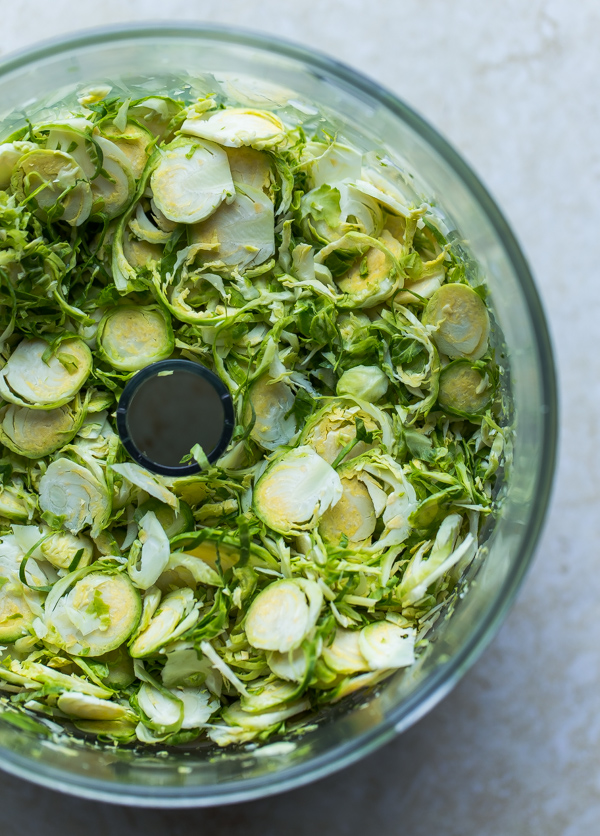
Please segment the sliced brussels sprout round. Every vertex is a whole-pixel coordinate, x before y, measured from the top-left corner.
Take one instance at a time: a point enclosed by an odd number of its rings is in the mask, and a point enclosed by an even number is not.
[[[139,546],[137,550],[132,546],[128,563],[128,570],[130,578],[139,589],[146,589],[153,586],[168,564],[170,555],[170,546],[168,537],[157,518],[152,511],[148,511],[140,520],[138,538]]]
[[[131,710],[121,704],[73,691],[66,691],[58,697],[57,706],[61,711],[70,716],[88,720],[122,720],[133,716]]]
[[[275,651],[267,653],[267,662],[271,670],[274,674],[282,679],[295,682],[301,682],[305,678],[307,671],[307,658],[303,649],[300,647],[286,653]]]
[[[287,719],[310,708],[310,700],[302,699],[280,708],[258,713],[251,713],[243,710],[239,701],[222,710],[222,717],[230,726],[239,726],[245,729],[257,732],[264,731],[277,726]]]
[[[351,473],[347,476],[340,472],[340,479],[343,491],[339,502],[324,513],[319,522],[319,531],[324,540],[337,545],[343,535],[351,546],[368,542],[375,529],[377,520],[374,505],[368,489],[358,476]]]
[[[338,241],[348,232],[359,232],[369,236],[378,236],[383,225],[383,214],[378,204],[371,198],[363,194],[351,185],[344,183],[337,183],[332,186],[326,184],[310,191],[301,198],[299,213],[303,230],[308,239],[323,243],[332,243]],[[348,243],[349,250],[356,252],[364,248],[364,245],[358,243],[353,247]]]
[[[276,382],[268,374],[261,376],[249,389],[249,404],[246,410],[246,420],[250,421],[254,412],[255,422],[251,432],[251,437],[263,448],[269,450],[275,450],[288,443],[296,431],[296,421],[291,412],[295,399],[290,387],[283,380]]]
[[[154,498],[150,498],[140,505],[136,513],[136,519],[141,519],[148,511],[152,511],[165,532],[169,540],[184,532],[193,530],[194,526],[194,520],[192,511],[189,505],[183,501],[179,501],[178,511]]]
[[[257,681],[253,682],[248,694],[240,698],[240,704],[243,710],[253,714],[259,713],[270,710],[278,706],[288,703],[297,697],[298,691],[298,685],[279,680],[271,681]]]
[[[460,359],[450,363],[441,370],[438,397],[438,403],[443,410],[462,417],[471,418],[480,414],[489,406],[493,393],[493,389],[486,374],[479,369],[473,366],[470,360]]]
[[[313,528],[327,509],[335,505],[342,496],[342,488],[338,474],[325,460],[309,446],[302,446],[284,453],[273,460],[255,486],[253,500],[256,513],[269,527],[284,534]]]
[[[158,306],[146,306],[123,305],[112,309],[105,314],[99,325],[97,335],[99,355],[117,369],[123,371],[136,371],[154,362],[168,358],[172,354],[174,347],[174,338],[170,319]]]
[[[91,526],[92,537],[97,536],[105,525],[111,513],[111,500],[107,486],[94,476],[90,470],[66,458],[62,457],[52,462],[40,480],[39,488],[40,508],[58,517],[64,517],[64,527],[73,534],[77,534],[86,526]]]
[[[129,203],[135,191],[135,179],[128,158],[117,145],[104,137],[98,136],[95,140],[101,149],[103,157],[102,169],[103,173],[96,177],[91,183],[92,192],[94,200],[92,211],[93,215],[101,215],[108,219],[116,218]]]
[[[4,517],[10,520],[14,520],[18,522],[26,522],[32,517],[35,505],[33,498],[22,488],[8,486],[4,486],[0,491],[0,517]]]
[[[272,162],[269,154],[246,146],[242,146],[238,148],[225,147],[234,184],[247,186],[267,192],[271,184],[272,176]]]
[[[334,639],[331,645],[323,647],[322,658],[330,669],[339,674],[351,674],[369,671],[369,664],[361,652],[359,638],[361,634],[361,630],[349,630],[337,628]]]
[[[151,620],[147,628],[135,638],[130,648],[130,653],[133,658],[142,658],[153,653],[165,644],[174,639],[176,629],[191,611],[194,606],[195,600],[192,590],[188,588],[183,588],[170,593],[163,598],[158,609]]]
[[[274,209],[272,201],[259,189],[238,183],[236,187],[235,200],[229,204],[222,204],[207,221],[191,226],[189,239],[192,244],[208,244],[212,248],[206,252],[205,260],[211,262],[219,262],[228,267],[243,271],[258,266],[273,256],[275,251],[274,228]]]
[[[220,707],[220,703],[211,697],[210,692],[204,688],[194,687],[178,687],[171,692],[183,703],[183,718],[181,726],[182,729],[194,729],[204,726],[208,721],[213,713]]]
[[[68,569],[77,557],[77,568],[83,568],[91,562],[93,555],[93,543],[89,538],[82,535],[76,536],[66,532],[53,532],[48,526],[26,525],[13,525],[12,529],[17,542],[24,553],[29,552],[32,558],[46,561],[59,569]]]
[[[36,617],[41,613],[41,596],[20,582],[19,569],[24,555],[14,536],[7,535],[0,540],[0,643],[11,643],[28,634]],[[46,582],[46,578],[39,571],[34,561],[28,561],[27,581],[33,585],[40,585]]]
[[[80,428],[86,413],[80,401],[74,401],[55,409],[43,410],[17,406],[12,404],[0,410],[0,441],[13,451],[27,458],[38,459],[48,455],[71,441]]]
[[[22,155],[37,148],[36,144],[26,141],[16,141],[14,142],[0,144],[0,189],[5,190],[10,184],[11,178],[16,164]]]
[[[321,590],[315,582],[299,578],[275,581],[263,590],[252,602],[245,623],[246,636],[253,647],[284,653],[297,649],[314,626],[319,615],[323,599]]]
[[[359,256],[348,272],[335,281],[345,296],[340,302],[340,307],[351,307],[372,308],[392,295],[402,284],[402,278],[398,267],[397,260],[402,254],[402,247],[390,234],[387,230],[383,230],[379,239],[367,250],[366,254]]]
[[[69,590],[70,577],[77,577],[78,571],[57,583],[46,601],[45,621],[49,640],[73,655],[96,657],[115,649],[125,642],[136,628],[141,612],[141,597],[125,573],[119,572],[106,573],[101,571],[88,571],[94,567],[88,567],[82,571],[87,573],[74,582]]]
[[[231,199],[236,195],[226,154],[219,146],[211,142],[182,140],[180,139],[161,149],[159,161],[151,176],[151,185],[155,203],[167,219],[179,223],[193,224],[206,219],[227,199]]]
[[[144,714],[149,728],[162,734],[177,732],[181,727],[184,715],[184,703],[172,693],[163,688],[159,689],[144,681],[139,689],[136,700],[138,706]]]
[[[24,340],[19,343],[5,366],[0,372],[0,395],[8,402],[34,409],[50,410],[63,405],[72,399],[82,387],[92,368],[92,354],[83,340],[75,337],[63,341],[46,362],[43,358],[49,346],[44,340]]]
[[[12,185],[16,193],[32,200],[45,219],[62,220],[73,226],[79,226],[87,220],[92,209],[93,200],[91,187],[83,170],[71,155],[60,151],[39,148],[22,156],[18,161],[12,179]]]
[[[370,670],[394,669],[408,666],[414,663],[415,630],[411,628],[401,628],[387,621],[380,621],[369,624],[360,631],[358,641],[360,651],[367,662]]]
[[[432,338],[439,350],[451,358],[465,357],[471,360],[477,360],[487,352],[490,324],[488,312],[480,296],[469,286],[459,283],[444,284],[430,299],[423,314],[423,324],[432,326]]]
[[[230,147],[251,146],[257,149],[269,148],[281,143],[286,137],[284,124],[271,112],[236,108],[226,109],[203,114],[199,117],[186,119],[181,127],[182,133],[199,137]]]
[[[348,395],[365,401],[369,403],[376,403],[387,393],[389,382],[387,376],[378,366],[372,366],[358,365],[344,372],[337,382],[336,392],[339,396]]]
[[[357,421],[362,421],[367,432],[379,431],[381,437],[372,442],[360,441],[349,451],[348,456],[356,457],[380,445],[391,450],[393,438],[391,423],[387,415],[380,409],[363,401],[349,398],[334,401],[324,407],[307,422],[301,436],[302,443],[311,447],[323,458],[330,463],[334,462],[346,446],[356,439]]]
[[[151,132],[135,121],[129,121],[122,131],[113,123],[101,125],[101,134],[118,147],[128,160],[133,176],[137,181],[141,176],[149,157],[149,150],[154,138]]]

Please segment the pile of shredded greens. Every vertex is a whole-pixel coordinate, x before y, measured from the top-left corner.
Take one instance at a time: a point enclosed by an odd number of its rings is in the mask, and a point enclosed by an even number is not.
[[[187,101],[156,95],[137,100],[112,96],[108,88],[80,97],[80,107],[26,126],[0,144],[0,702],[116,743],[178,744],[206,735],[219,745],[262,739],[311,718],[309,713],[410,666],[477,548],[480,526],[493,507],[495,477],[503,452],[496,364],[489,343],[490,320],[483,286],[470,286],[465,252],[453,240],[439,210],[420,199],[394,163],[330,134],[325,119],[243,107],[218,95]],[[155,476],[129,460],[116,432],[115,409],[124,385],[139,369],[170,356],[194,360],[214,370],[229,388],[236,406],[237,428],[227,452],[212,466],[198,447],[192,453],[201,466],[196,475],[174,479]]]

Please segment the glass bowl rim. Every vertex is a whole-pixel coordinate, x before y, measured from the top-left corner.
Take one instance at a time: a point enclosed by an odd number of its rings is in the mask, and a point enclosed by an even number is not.
[[[94,800],[135,806],[175,808],[202,807],[253,800],[302,786],[348,766],[372,752],[415,723],[447,695],[490,643],[504,620],[529,567],[543,526],[551,494],[556,458],[558,430],[558,404],[555,366],[551,342],[541,301],[526,260],[515,237],[497,204],[475,173],[445,138],[411,107],[382,85],[343,63],[315,50],[273,35],[224,25],[187,21],[181,24],[157,20],[97,27],[50,39],[16,52],[0,62],[0,78],[29,65],[60,54],[117,41],[132,40],[205,38],[224,43],[253,48],[297,61],[315,71],[322,71],[343,87],[360,92],[380,104],[415,131],[445,162],[468,190],[494,229],[519,280],[531,319],[538,353],[544,414],[542,446],[545,452],[538,463],[536,502],[532,507],[512,573],[497,592],[495,599],[464,646],[427,678],[426,685],[400,706],[394,709],[374,728],[301,765],[255,779],[210,786],[210,794],[201,794],[203,787],[167,787],[124,785],[79,776],[74,786],[72,774],[61,771],[63,781],[50,766],[33,773],[33,760],[2,749],[0,766],[4,771],[47,788]]]

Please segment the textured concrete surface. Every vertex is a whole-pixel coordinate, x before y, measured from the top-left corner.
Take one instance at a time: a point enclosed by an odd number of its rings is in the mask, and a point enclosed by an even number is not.
[[[143,19],[198,19],[266,30],[317,48],[355,66],[400,94],[449,138],[490,187],[517,233],[532,264],[551,323],[559,367],[562,405],[561,455],[551,511],[534,566],[514,608],[494,644],[446,700],[414,728],[376,754],[349,769],[309,787],[262,802],[206,811],[170,812],[132,810],[73,800],[0,775],[1,832],[9,836],[126,834],[262,834],[395,834],[459,836],[589,836],[600,829],[600,682],[598,545],[600,541],[600,456],[598,448],[599,366],[597,343],[600,291],[597,242],[600,225],[600,51],[600,6],[593,0],[486,0],[378,0],[244,0],[192,2],[105,0],[101,3],[27,0],[2,6],[0,57],[41,39],[100,24]]]

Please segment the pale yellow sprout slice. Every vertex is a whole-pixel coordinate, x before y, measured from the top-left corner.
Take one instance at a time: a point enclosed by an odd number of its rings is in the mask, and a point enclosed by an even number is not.
[[[139,594],[127,576],[122,573],[107,574],[100,572],[91,572],[80,578],[68,592],[55,600],[55,596],[50,595],[46,602],[45,624],[48,629],[48,640],[75,655],[98,656],[115,649],[128,639],[138,623],[141,610],[141,602]]]
[[[155,307],[143,307],[131,305],[124,305],[112,309],[105,314],[98,328],[97,338],[100,355],[115,368],[122,371],[136,371],[152,363],[170,357],[174,347],[173,331],[169,319],[161,310]]]
[[[33,409],[53,409],[67,403],[82,387],[92,368],[92,356],[90,350],[83,340],[75,337],[63,341],[46,362],[42,359],[49,346],[44,340],[23,340],[16,348],[5,366],[0,372],[0,394],[4,400],[22,406],[27,406]]]
[[[478,294],[469,286],[461,283],[444,284],[430,298],[423,315],[423,324],[431,327],[432,331],[431,336],[438,349],[449,357],[453,358],[464,357],[475,361],[483,356],[487,350],[490,327],[489,315],[484,303]]]
[[[416,633],[413,628],[402,628],[387,621],[380,621],[368,625],[361,630],[358,639],[358,645],[363,656],[366,660],[370,670],[384,670],[405,667],[413,664],[415,660],[414,650]]]
[[[276,581],[264,589],[253,601],[249,609],[245,624],[246,635],[250,644],[257,648],[285,653],[298,647],[316,623],[322,603],[322,592],[315,582],[297,578]]]
[[[166,218],[177,223],[193,224],[207,218],[227,199],[233,199],[235,191],[226,154],[216,143],[199,140],[193,141],[178,140],[174,143],[161,150],[159,161],[151,176],[151,185],[155,204]]]
[[[239,108],[229,108],[219,111],[206,113],[196,118],[185,119],[181,129],[182,133],[199,137],[230,147],[251,146],[257,149],[267,148],[281,143],[285,138],[285,127],[279,118],[267,111],[262,111]]]
[[[255,485],[253,501],[256,513],[267,525],[277,531],[287,534],[295,531],[313,528],[328,508],[333,506],[341,499],[342,489],[339,477],[335,470],[320,456],[310,446],[301,446],[285,453],[273,461]]]

